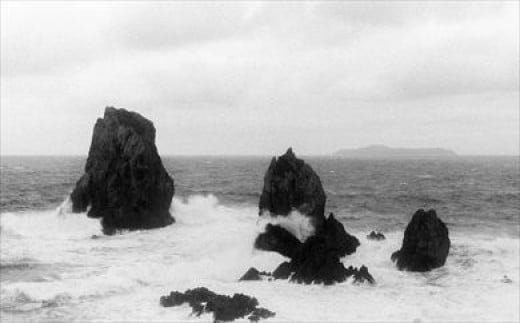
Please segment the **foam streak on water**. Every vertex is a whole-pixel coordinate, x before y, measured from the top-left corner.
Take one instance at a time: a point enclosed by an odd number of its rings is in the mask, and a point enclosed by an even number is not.
[[[265,224],[258,220],[256,207],[233,207],[221,205],[214,196],[191,196],[185,201],[174,199],[172,211],[178,222],[165,228],[90,239],[92,235],[100,235],[99,222],[82,214],[55,211],[32,213],[5,213],[1,215],[1,321],[46,320],[69,322],[90,320],[119,321],[207,321],[211,317],[192,318],[189,307],[167,308],[159,307],[159,297],[172,291],[204,286],[221,293],[229,294],[241,292],[257,297],[261,305],[277,313],[273,321],[351,321],[370,320],[427,321],[519,321],[519,240],[514,238],[458,234],[452,234],[452,249],[445,267],[423,274],[396,271],[389,255],[399,247],[403,231],[387,233],[387,240],[380,242],[365,240],[366,232],[352,232],[360,238],[362,244],[356,253],[343,259],[346,265],[366,265],[377,281],[377,286],[354,285],[348,282],[332,286],[304,286],[281,281],[237,282],[238,278],[251,266],[271,272],[284,258],[278,254],[253,250],[253,241]],[[513,281],[507,284],[500,281],[505,274]]]

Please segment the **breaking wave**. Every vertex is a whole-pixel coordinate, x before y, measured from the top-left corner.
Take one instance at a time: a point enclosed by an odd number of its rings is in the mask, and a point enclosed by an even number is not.
[[[285,258],[275,253],[259,251],[253,248],[254,239],[272,219],[258,216],[257,207],[222,205],[214,195],[196,195],[183,199],[174,198],[171,209],[177,223],[161,229],[129,232],[112,236],[102,236],[99,221],[82,214],[71,214],[68,202],[53,211],[1,213],[1,266],[0,309],[5,320],[19,321],[28,315],[31,319],[59,321],[111,320],[172,321],[210,320],[209,316],[200,318],[190,317],[188,308],[163,308],[158,305],[159,297],[172,291],[204,286],[219,293],[229,294],[240,292],[257,297],[261,304],[277,313],[276,321],[311,321],[380,320],[389,321],[436,320],[519,320],[519,238],[451,232],[452,248],[445,267],[426,273],[398,272],[390,260],[390,254],[400,247],[403,231],[385,232],[387,240],[378,242],[365,239],[366,232],[345,228],[360,239],[361,245],[355,254],[341,259],[347,265],[359,266],[365,263],[377,281],[377,286],[358,286],[347,283],[330,286],[313,285],[303,286],[282,281],[266,282],[236,282],[250,266],[272,272]],[[302,239],[312,233],[306,217],[293,213],[286,219],[277,222]]]

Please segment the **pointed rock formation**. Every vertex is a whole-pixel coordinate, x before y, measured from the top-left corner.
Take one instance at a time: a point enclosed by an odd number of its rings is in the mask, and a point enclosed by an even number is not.
[[[422,209],[419,209],[412,218],[405,231],[402,246],[400,250],[393,253],[391,259],[397,262],[397,267],[401,270],[406,270],[424,272],[444,265],[449,252],[450,244],[449,233],[445,224],[438,218],[435,210],[431,209],[426,212]]]
[[[283,156],[273,158],[264,178],[264,185],[259,204],[259,212],[261,216],[267,212],[271,217],[286,216],[294,210],[309,218],[314,231],[314,235],[324,237],[328,248],[334,251],[337,256],[341,257],[354,253],[359,244],[359,240],[345,231],[343,224],[336,220],[331,212],[327,220],[324,215],[326,196],[319,177],[309,165],[296,157],[290,147]],[[257,249],[272,251],[276,251],[287,257],[292,258],[301,244],[293,235],[280,226],[268,224],[264,233],[260,234],[254,244]]]
[[[302,214],[311,217],[315,226],[320,226],[324,219],[324,213],[326,198],[320,179],[313,169],[302,160],[297,158],[290,147],[286,153],[278,158],[273,158],[264,178],[264,185],[259,204],[260,213],[268,212],[272,215],[286,216],[293,210],[297,210]]]
[[[337,220],[332,213],[326,219],[324,215],[326,197],[319,176],[302,160],[297,158],[290,147],[286,153],[277,159],[273,158],[264,178],[264,186],[259,203],[260,215],[267,213],[272,217],[284,217],[294,210],[309,218],[314,230],[313,235],[302,241],[280,225],[268,224],[264,232],[259,235],[255,242],[255,248],[268,251],[275,251],[291,259],[291,262],[283,262],[273,273],[273,278],[287,278],[291,275],[291,280],[300,283],[309,283],[314,282],[328,284],[344,281],[348,277],[354,275],[357,271],[347,270],[340,261],[341,257],[354,253],[360,244],[357,238],[347,233],[342,223]]]
[[[330,213],[329,217],[326,219],[322,228],[317,234],[324,237],[328,249],[333,250],[338,257],[342,257],[354,253],[360,244],[359,240],[354,236],[347,233],[343,226],[340,222],[336,220],[333,213]]]
[[[85,168],[85,173],[79,180],[71,195],[73,212],[84,212],[88,208],[88,216],[102,219],[103,233],[111,234],[120,229],[126,229],[130,230],[162,227],[175,222],[169,211],[174,191],[174,182],[163,166],[155,145],[155,130],[153,123],[135,112],[107,107],[102,118],[98,119],[95,125],[88,157]]]

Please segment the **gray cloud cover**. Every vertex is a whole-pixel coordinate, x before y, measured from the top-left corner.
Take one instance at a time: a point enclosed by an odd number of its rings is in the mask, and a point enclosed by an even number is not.
[[[108,104],[133,109],[152,119],[158,130],[158,147],[163,154],[276,154],[291,144],[299,153],[322,154],[341,148],[377,143],[399,146],[424,147],[441,146],[469,154],[519,154],[519,2],[414,2],[410,1],[368,2],[157,2],[1,2],[1,154],[86,154],[94,121]]]

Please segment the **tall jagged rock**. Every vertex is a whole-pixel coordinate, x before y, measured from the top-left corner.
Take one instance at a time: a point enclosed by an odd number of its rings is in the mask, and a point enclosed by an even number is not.
[[[337,220],[332,213],[326,219],[324,215],[326,196],[319,177],[308,164],[296,157],[290,147],[285,154],[277,158],[273,158],[264,178],[264,185],[259,204],[259,212],[261,216],[280,217],[285,217],[294,209],[309,219],[313,229],[313,234],[302,242],[281,225],[267,224],[265,231],[258,236],[255,242],[255,248],[268,251],[275,251],[291,259],[291,263],[285,262],[272,274],[278,278],[287,277],[293,273],[293,281],[305,283],[320,282],[327,284],[344,281],[348,277],[358,272],[352,269],[347,270],[340,261],[341,257],[354,253],[360,244],[357,238],[347,233],[342,223]]]
[[[315,173],[313,169],[302,160],[297,158],[290,147],[286,153],[278,158],[273,157],[269,167],[264,177],[264,185],[259,204],[260,213],[268,212],[272,215],[284,216],[289,214],[293,210],[297,210],[302,214],[311,217],[315,226],[320,226],[324,220],[324,213],[326,198],[319,176]]]
[[[405,231],[402,246],[400,250],[393,253],[391,257],[393,261],[397,261],[397,267],[401,270],[406,270],[424,272],[444,265],[449,252],[450,244],[449,233],[447,228],[443,221],[438,218],[435,210],[431,209],[426,212],[422,209],[419,209],[412,218]]]
[[[117,230],[124,229],[130,230],[162,227],[175,222],[169,211],[174,191],[174,182],[164,168],[155,144],[155,129],[152,122],[137,113],[111,107],[106,107],[103,118],[99,118],[95,124],[89,153],[85,168],[85,174],[80,178],[71,194],[73,212],[85,212],[88,208],[88,216],[102,219],[103,230],[105,234],[110,234]]]

